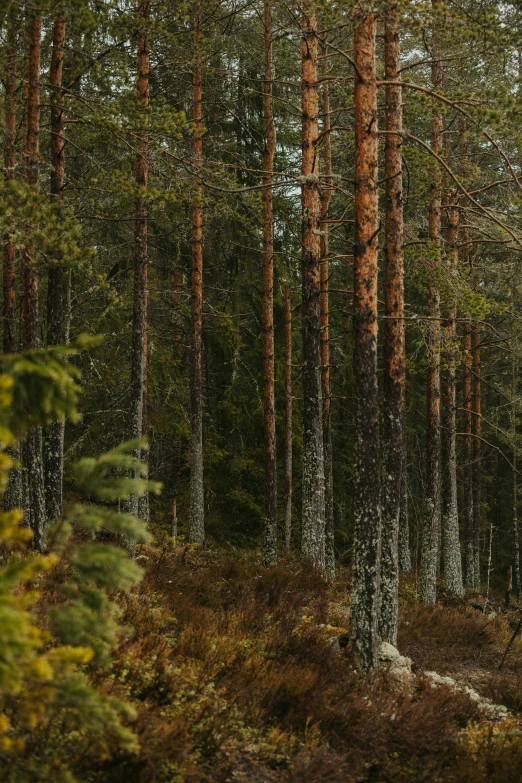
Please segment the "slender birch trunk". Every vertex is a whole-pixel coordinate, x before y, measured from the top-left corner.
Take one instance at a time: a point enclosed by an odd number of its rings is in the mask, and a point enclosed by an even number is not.
[[[444,479],[442,483],[442,504],[441,513],[443,537],[444,585],[449,592],[459,596],[464,594],[462,574],[462,564],[459,535],[459,523],[457,499],[456,409],[456,363],[455,354],[456,332],[456,302],[450,299],[446,307],[445,390],[445,397],[443,411],[442,463]],[[449,274],[454,277],[457,271],[458,255],[458,224],[457,189],[451,189],[448,202],[447,251],[447,265]]]
[[[50,186],[51,196],[57,200],[62,209],[64,202],[65,172],[65,123],[62,90],[62,82],[65,34],[65,20],[59,16],[54,20],[52,52],[49,77],[51,89],[51,179]],[[48,519],[61,519],[63,510],[63,469],[64,423],[59,421],[54,423],[44,431],[43,452],[45,483],[46,514]],[[50,269],[48,273],[47,312],[47,345],[61,345],[63,340],[64,303],[63,299],[64,279],[64,267],[60,265]]]
[[[320,210],[319,170],[316,146],[318,135],[318,111],[317,26],[314,1],[306,0],[303,6],[301,51],[302,55],[302,345],[303,429],[302,552],[303,557],[323,571],[325,567],[325,518],[324,463],[322,417],[320,326],[320,251],[319,232]]]
[[[273,85],[272,26],[271,0],[264,0],[264,35],[265,67],[263,91],[263,110],[265,137],[265,146],[263,156],[263,180],[262,203],[263,238],[263,387],[264,431],[265,455],[265,522],[264,555],[265,565],[270,566],[277,562],[277,493],[276,470],[276,434],[274,372],[274,340],[273,293],[274,265],[273,224],[273,196],[272,191],[273,169],[276,144],[276,134],[273,113],[273,102],[272,97]]]
[[[16,19],[12,17],[9,21],[7,34],[6,69],[5,75],[4,178],[6,184],[16,178],[16,101],[17,79],[17,42]],[[16,352],[17,346],[16,323],[16,248],[10,240],[10,236],[7,231],[4,236],[3,281],[3,350],[6,355]],[[3,497],[3,510],[8,511],[23,506],[22,489],[22,474],[18,468],[9,472],[9,482]],[[19,459],[19,449],[16,445],[10,447],[8,453],[15,459]]]
[[[204,518],[203,451],[203,411],[202,388],[203,362],[202,332],[203,290],[203,195],[201,180],[199,174],[202,168],[203,152],[202,81],[201,33],[199,11],[194,14],[193,106],[193,118],[194,126],[192,166],[195,172],[192,211],[192,275],[191,360],[190,395],[191,403],[190,462],[190,508],[188,537],[191,542],[202,543],[205,537]]]
[[[395,645],[397,641],[398,615],[399,557],[398,547],[401,497],[405,464],[404,424],[405,406],[405,338],[404,315],[404,228],[402,190],[402,91],[400,86],[386,85],[386,123],[385,162],[386,196],[386,246],[385,301],[386,313],[384,341],[384,389],[383,454],[385,462],[383,474],[383,494],[380,633],[381,639]],[[390,7],[385,14],[385,79],[396,82],[400,80],[400,17],[395,7]]]
[[[30,42],[27,72],[27,133],[25,143],[25,177],[27,184],[36,190],[38,186],[39,172],[40,87],[39,83],[40,75],[42,16],[30,16],[28,20],[28,37]],[[44,481],[42,446],[42,427],[32,427],[21,447],[21,459],[26,479],[26,497],[24,501],[26,519],[33,531],[32,544],[33,548],[40,551],[44,550],[46,523]],[[39,278],[35,262],[36,248],[28,245],[22,252],[22,277],[23,297],[21,307],[21,350],[35,350],[38,346],[38,296]]]
[[[329,346],[329,240],[328,227],[329,207],[332,194],[332,171],[330,106],[328,85],[325,81],[322,90],[323,136],[324,162],[324,176],[321,200],[320,241],[320,315],[321,337],[321,376],[323,431],[324,470],[325,482],[325,568],[327,577],[331,580],[335,578],[335,539],[333,469],[333,462],[331,408],[330,355]]]
[[[481,369],[480,328],[475,324],[472,328],[472,423],[473,449],[473,470],[472,481],[473,503],[473,550],[474,572],[474,588],[479,589],[481,585],[480,564],[480,538],[481,516],[481,458],[482,454],[481,441]]]
[[[436,284],[430,283],[429,293],[428,352],[427,385],[427,428],[425,504],[421,551],[420,596],[424,603],[433,604],[436,600],[436,584],[440,554],[440,375],[440,294]],[[438,163],[434,158],[431,165],[431,192],[429,210],[429,235],[435,266],[440,266],[441,218],[441,171]],[[432,127],[431,148],[435,154],[440,155],[443,143],[443,124],[438,103],[434,101],[432,112]],[[437,41],[433,33],[432,52],[434,60],[432,67],[432,85],[434,90],[439,90],[442,83],[442,71],[440,62],[437,58]]]
[[[285,335],[285,365],[284,388],[285,426],[285,505],[284,510],[285,544],[286,551],[290,550],[292,523],[292,506],[293,484],[292,462],[293,452],[292,405],[292,316],[290,292],[290,288],[287,283],[284,288],[284,313]]]
[[[355,466],[354,499],[355,532],[350,623],[350,633],[356,655],[361,666],[367,669],[375,666],[377,661],[381,534],[380,462],[379,447],[379,410],[377,376],[377,296],[378,258],[377,241],[379,224],[378,207],[378,146],[376,62],[375,58],[377,15],[355,7],[354,58],[356,67],[354,100],[355,112],[355,212],[356,218],[354,256],[354,385],[355,407]]]

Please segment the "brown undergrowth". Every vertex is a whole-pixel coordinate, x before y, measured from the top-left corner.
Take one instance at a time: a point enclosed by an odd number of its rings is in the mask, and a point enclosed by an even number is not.
[[[111,671],[94,675],[101,688],[131,702],[138,712],[139,755],[114,757],[95,769],[84,769],[82,780],[135,783],[200,783],[205,781],[251,783],[334,783],[362,781],[500,781],[522,778],[522,746],[517,723],[494,725],[485,721],[467,696],[444,687],[435,688],[420,673],[412,692],[405,692],[382,673],[369,677],[354,671],[348,651],[333,656],[327,639],[346,626],[349,601],[347,582],[343,575],[332,588],[311,570],[290,559],[278,568],[264,569],[254,556],[203,550],[161,551],[146,547],[142,550],[148,570],[139,589],[121,599],[125,619],[136,631],[119,646]],[[505,617],[490,619],[466,604],[420,608],[407,585],[403,586],[400,651],[411,656],[419,668],[454,674],[455,666],[494,667],[511,631]],[[505,673],[482,682],[491,697],[507,703],[506,692],[512,693],[510,707],[518,708],[522,690],[517,684],[516,666],[521,657],[518,643]]]

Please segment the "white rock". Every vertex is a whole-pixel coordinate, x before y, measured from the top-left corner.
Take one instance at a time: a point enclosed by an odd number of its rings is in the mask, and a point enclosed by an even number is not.
[[[327,640],[333,654],[339,654],[341,650],[338,636],[333,636],[335,637],[332,637]]]
[[[402,656],[394,646],[386,642],[381,642],[378,649],[378,658],[383,663],[388,664],[388,673],[395,679],[406,685],[412,678],[412,661],[409,657]]]
[[[379,660],[384,661],[392,661],[396,659],[401,657],[400,653],[394,646],[387,642],[380,642],[378,649],[378,656]]]

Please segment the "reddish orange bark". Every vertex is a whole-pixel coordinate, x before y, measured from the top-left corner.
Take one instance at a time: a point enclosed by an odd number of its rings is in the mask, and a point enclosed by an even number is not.
[[[17,36],[14,22],[10,21],[7,33],[6,69],[5,80],[5,117],[4,140],[4,178],[6,182],[14,179],[16,162],[16,99],[17,77]],[[15,262],[16,254],[14,245],[10,242],[8,232],[4,236],[3,291],[3,353],[12,353],[16,351],[16,295]]]
[[[25,179],[28,185],[37,191],[39,174],[40,89],[40,68],[42,20],[40,16],[30,16],[28,22],[29,53],[27,69],[27,89],[26,134],[24,154],[25,172]],[[33,548],[42,551],[45,546],[45,534],[46,524],[42,446],[42,431],[40,427],[32,427],[22,445],[21,454],[25,482],[24,491],[24,501],[25,521],[31,525],[33,533],[31,543]],[[21,310],[21,346],[24,351],[38,348],[38,273],[36,265],[36,247],[29,245],[22,250],[22,270],[23,296]]]
[[[30,43],[27,73],[27,105],[26,116],[27,132],[24,151],[25,179],[28,184],[34,187],[38,186],[39,164],[40,90],[39,84],[40,72],[41,42],[42,19],[38,16],[32,18],[29,22],[28,31]],[[21,309],[21,345],[24,350],[37,348],[38,334],[38,273],[34,261],[35,248],[27,247],[22,254],[23,299]]]
[[[386,187],[386,214],[385,218],[386,236],[385,297],[384,352],[384,392],[383,451],[386,465],[383,476],[383,536],[382,541],[380,634],[382,639],[395,645],[397,640],[399,553],[398,549],[401,491],[406,463],[404,438],[405,426],[405,338],[404,315],[404,230],[402,186],[402,89],[398,84],[386,84],[386,103],[385,171]],[[394,8],[387,10],[385,17],[385,76],[387,81],[400,82],[400,13]]]
[[[354,648],[361,666],[368,668],[375,666],[377,661],[379,580],[381,548],[381,517],[378,390],[377,381],[377,280],[378,276],[377,241],[379,224],[378,207],[378,158],[377,91],[375,53],[377,25],[377,16],[357,7],[355,12],[354,57],[356,66],[354,102],[355,108],[355,200],[354,327],[355,458],[354,503],[355,528],[350,627]]]
[[[302,316],[303,456],[302,553],[304,557],[321,570],[325,567],[325,513],[321,373],[320,318],[320,251],[319,232],[320,210],[319,172],[316,144],[318,135],[318,80],[317,57],[318,48],[317,27],[314,2],[310,0],[303,5],[301,54],[302,76]]]

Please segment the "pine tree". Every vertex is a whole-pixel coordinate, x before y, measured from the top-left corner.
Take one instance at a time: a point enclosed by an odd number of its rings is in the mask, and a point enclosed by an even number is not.
[[[64,204],[65,170],[65,121],[62,89],[62,82],[65,36],[65,20],[59,15],[53,24],[53,43],[49,78],[51,90],[51,181],[50,186],[51,196],[57,200],[62,209]],[[56,421],[44,433],[43,449],[46,515],[49,520],[61,519],[62,513],[64,422]],[[62,345],[64,338],[64,268],[59,264],[49,270],[48,275],[47,302],[47,345]]]
[[[384,459],[383,482],[382,552],[381,573],[381,605],[379,631],[382,639],[395,645],[397,638],[398,614],[399,547],[400,505],[405,501],[401,495],[405,465],[405,337],[404,314],[404,225],[402,191],[402,89],[397,83],[400,79],[400,23],[398,10],[391,6],[385,13],[385,78],[392,84],[386,84],[386,129],[385,152],[386,202],[386,256],[385,289],[386,317],[384,328],[384,390],[383,453]]]
[[[302,377],[303,399],[303,463],[302,516],[302,556],[320,569],[325,569],[325,485],[322,416],[320,322],[320,249],[319,232],[320,216],[319,161],[316,146],[318,135],[318,72],[317,61],[318,51],[317,24],[314,3],[308,2],[303,6],[301,51],[302,83],[302,163],[301,167],[302,221]]]
[[[333,461],[332,426],[330,369],[329,324],[329,240],[328,229],[329,209],[332,191],[331,121],[328,82],[324,81],[322,92],[322,112],[323,116],[322,137],[322,145],[324,149],[324,169],[322,182],[320,226],[320,287],[321,363],[321,378],[324,464],[325,486],[325,567],[327,577],[332,580],[335,576],[335,559]],[[322,48],[325,55],[327,46]]]
[[[426,478],[424,520],[422,536],[420,586],[421,600],[426,603],[436,603],[436,582],[439,569],[441,528],[440,523],[440,339],[441,311],[440,292],[435,282],[429,283],[429,304],[427,394]],[[440,267],[441,223],[441,170],[437,158],[433,158],[431,166],[431,191],[429,209],[429,236],[434,268]],[[443,124],[440,106],[434,98],[432,111],[431,150],[435,156],[440,156],[443,144]],[[431,78],[433,89],[439,91],[442,83],[442,72],[438,49],[439,45],[434,16],[431,47],[433,61],[431,69]],[[433,0],[432,4],[434,11],[437,3]]]
[[[136,136],[136,159],[135,168],[136,190],[134,210],[135,221],[134,236],[134,270],[131,377],[131,438],[140,438],[144,435],[145,403],[146,348],[148,269],[149,264],[148,241],[148,212],[147,193],[149,170],[148,110],[150,94],[149,76],[150,70],[150,45],[147,24],[149,12],[149,0],[140,0],[138,7],[139,26],[137,44],[137,83],[136,96],[139,110],[138,121],[139,126]],[[135,515],[139,515],[139,503],[137,497],[133,497],[131,509]],[[143,457],[139,451],[135,456],[139,460]]]
[[[285,536],[285,549],[289,552],[291,540],[292,520],[293,472],[292,474],[293,451],[292,406],[292,313],[290,291],[290,287],[287,283],[284,287],[284,314],[285,336],[284,354],[285,360],[284,385],[284,401],[285,415],[284,419],[285,433],[284,443],[285,447],[285,459],[284,463],[285,475],[285,495],[284,514]]]
[[[442,500],[441,515],[443,543],[444,583],[447,591],[461,597],[464,593],[462,574],[462,565],[459,534],[459,521],[457,499],[457,456],[456,433],[456,363],[455,354],[456,332],[456,303],[450,300],[446,303],[445,334],[446,347],[444,352],[445,364],[444,402],[442,412],[442,443],[441,450],[442,470]],[[456,189],[452,189],[448,195],[446,243],[447,266],[450,274],[456,277],[458,258],[458,206]]]
[[[276,424],[274,378],[274,289],[273,215],[272,190],[274,157],[276,146],[276,133],[273,112],[272,94],[273,90],[272,21],[271,0],[264,0],[264,44],[265,64],[263,88],[263,110],[265,141],[263,156],[263,213],[262,217],[263,227],[263,397],[264,419],[265,461],[265,525],[264,558],[266,565],[274,565],[277,559],[277,494],[276,471]]]
[[[200,176],[202,166],[203,144],[202,85],[202,32],[200,24],[200,10],[197,6],[194,16],[193,94],[193,116],[194,128],[193,145],[194,193],[192,207],[192,309],[191,332],[191,369],[190,392],[191,403],[190,458],[190,505],[189,538],[191,542],[202,543],[205,537],[204,516],[203,453],[203,423],[202,356],[203,352],[202,337],[203,289],[203,192]]]
[[[355,455],[354,507],[355,527],[350,624],[350,631],[355,652],[362,668],[372,668],[377,662],[379,595],[381,555],[381,515],[379,437],[379,411],[377,377],[377,277],[378,273],[377,242],[379,222],[378,207],[378,151],[376,53],[377,15],[366,12],[364,5],[355,8],[354,59],[356,69],[354,101],[355,113],[355,212],[356,216],[354,256],[354,333]]]
[[[25,181],[32,188],[38,190],[39,162],[40,101],[40,72],[42,17],[29,12],[28,21],[28,38],[30,42],[27,69],[27,104],[26,113],[27,133],[25,143]],[[42,445],[42,428],[37,425],[29,430],[21,447],[21,455],[24,479],[24,504],[26,519],[33,531],[32,544],[35,549],[42,551],[45,545],[46,518]],[[36,265],[36,249],[35,244],[23,247],[22,256],[22,277],[23,297],[21,305],[21,346],[23,350],[35,350],[38,346],[38,297],[39,277]]]

